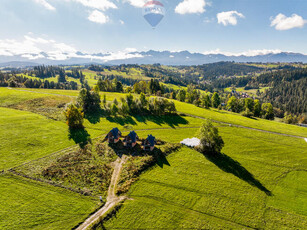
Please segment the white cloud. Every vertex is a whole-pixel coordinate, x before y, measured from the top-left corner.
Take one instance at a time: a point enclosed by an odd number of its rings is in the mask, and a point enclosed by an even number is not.
[[[120,24],[123,25],[126,23],[122,20],[119,20]]]
[[[68,0],[70,1],[74,1],[79,3],[82,4],[82,5],[90,8],[99,10],[104,11],[110,9],[117,9],[117,6],[112,2],[108,0]]]
[[[33,60],[41,58],[47,58],[47,59],[60,61],[65,60],[72,58],[79,58],[95,60],[105,62],[115,60],[143,57],[140,53],[133,53],[137,50],[133,48],[127,48],[123,51],[109,53],[104,56],[100,56],[89,54],[81,55],[77,53],[77,49],[70,45],[52,40],[48,40],[43,38],[27,35],[21,40],[9,40],[11,39],[0,40],[0,55],[5,56],[20,56],[28,59]]]
[[[202,53],[202,54],[207,55],[213,54],[211,55],[218,54],[222,54],[228,56],[249,56],[249,57],[261,55],[273,54],[277,54],[282,52],[282,51],[277,49],[273,50],[266,49],[258,50],[250,50],[242,52],[235,53],[233,52],[224,52],[219,49],[215,49],[217,50],[207,51]]]
[[[175,9],[175,12],[179,14],[187,14],[200,13],[204,13],[205,11],[205,7],[207,4],[205,0],[184,0],[178,4]]]
[[[63,43],[58,43],[53,40],[48,40],[43,38],[30,36],[26,34],[23,39],[19,41],[6,39],[4,40],[0,40],[0,55],[12,56],[17,55],[27,58],[32,60],[45,57],[41,53],[46,53],[50,59],[55,60],[65,60],[69,56],[77,52],[73,47]]]
[[[104,12],[109,9],[118,9],[118,8],[112,1],[108,0],[66,0],[64,1],[71,2],[76,2],[81,4],[85,7],[89,8],[92,10],[89,16],[88,15],[88,20],[89,20],[96,23],[103,24],[109,22],[109,17],[102,12]]]
[[[49,3],[45,0],[34,0],[35,2],[45,7],[46,9],[54,11],[55,10],[57,9],[54,7]]]
[[[286,16],[280,13],[276,17],[271,19],[271,27],[275,27],[276,30],[287,30],[295,28],[303,28],[304,26],[307,22],[307,20],[305,20],[300,16],[296,14],[294,14],[290,17],[286,17]]]
[[[135,7],[136,7],[140,8],[144,6],[146,2],[146,0],[124,0],[124,2],[127,2],[131,5]]]
[[[88,19],[93,22],[101,24],[104,24],[108,22],[109,21],[109,17],[105,15],[101,12],[97,10],[95,10],[89,15]]]
[[[237,25],[237,17],[242,18],[246,17],[243,14],[236,11],[229,11],[227,12],[222,12],[217,14],[218,23],[221,24],[225,25],[223,26],[232,25]]]

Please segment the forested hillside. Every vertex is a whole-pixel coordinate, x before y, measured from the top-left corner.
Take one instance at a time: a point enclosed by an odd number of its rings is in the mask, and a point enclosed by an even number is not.
[[[229,62],[220,62],[196,66],[166,66],[158,64],[150,65],[129,65],[107,66],[98,65],[80,66],[40,66],[23,69],[17,69],[0,74],[0,86],[54,89],[71,89],[76,90],[81,88],[92,89],[97,86],[100,91],[109,92],[124,92],[141,93],[160,96],[186,102],[208,108],[213,107],[240,113],[245,116],[263,117],[273,119],[272,111],[267,117],[264,107],[262,112],[255,112],[254,103],[260,106],[268,102],[273,105],[274,115],[281,118],[290,114],[298,117],[289,123],[305,122],[304,115],[307,111],[306,87],[307,69],[305,65],[299,63],[295,64],[266,64],[258,63],[248,64]],[[218,103],[213,103],[212,95],[216,92],[218,96]]]
[[[298,80],[286,81],[275,82],[272,88],[271,88],[265,92],[264,97],[263,95],[264,100],[268,101],[272,103],[274,107],[278,107],[284,111],[289,111],[295,114],[307,113],[307,77]]]

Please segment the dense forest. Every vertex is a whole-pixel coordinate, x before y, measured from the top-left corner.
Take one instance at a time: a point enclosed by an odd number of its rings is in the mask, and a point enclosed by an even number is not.
[[[301,114],[307,112],[307,77],[298,80],[286,81],[275,82],[271,88],[264,93],[263,99],[272,103],[275,107],[279,108],[284,111],[288,111],[294,114]]]

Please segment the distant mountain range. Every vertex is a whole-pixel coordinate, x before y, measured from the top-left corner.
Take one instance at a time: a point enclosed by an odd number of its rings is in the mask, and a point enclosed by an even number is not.
[[[307,63],[307,55],[297,53],[285,52],[264,54],[252,56],[243,55],[237,56],[232,55],[228,56],[223,54],[212,54],[192,53],[188,51],[173,52],[169,51],[156,51],[150,50],[145,52],[133,52],[88,54],[79,52],[71,54],[62,53],[57,56],[51,56],[43,52],[36,54],[27,54],[8,56],[0,55],[0,67],[22,67],[40,65],[42,64],[47,65],[54,65],[93,64],[115,65],[122,64],[153,64],[158,63],[166,65],[198,65],[223,61],[246,62],[261,62],[265,63],[284,62],[300,62]]]

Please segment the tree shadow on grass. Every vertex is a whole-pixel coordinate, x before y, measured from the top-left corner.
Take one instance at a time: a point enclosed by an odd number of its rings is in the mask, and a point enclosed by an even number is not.
[[[115,123],[121,125],[121,126],[128,125],[128,124],[131,125],[137,125],[137,124],[134,119],[130,116],[124,116],[126,117],[118,116],[110,116],[106,118],[109,122]]]
[[[104,117],[105,117],[104,111],[102,109],[98,109],[95,111],[93,111],[85,113],[85,117],[91,124],[95,124],[99,123],[101,118]]]
[[[155,148],[153,152],[154,152],[154,156],[156,164],[161,168],[165,167],[164,166],[164,165],[167,166],[171,166],[163,152],[160,149],[156,148]]]
[[[188,119],[187,121],[184,117],[177,115],[179,114],[172,114],[168,115],[164,115],[160,116],[154,115],[142,115],[124,116],[126,117],[120,116],[110,116],[105,118],[110,122],[118,124],[122,126],[129,125],[137,125],[137,122],[143,123],[147,124],[147,122],[152,122],[161,126],[164,124],[166,124],[171,127],[174,128],[177,126],[181,125],[185,125],[189,124]]]
[[[73,129],[71,128],[70,127],[68,136],[71,141],[71,139],[77,144],[79,144],[80,148],[84,149],[83,148],[90,142],[91,142],[90,135],[84,128],[75,128]]]
[[[174,126],[185,125],[189,124],[188,119],[187,121],[184,117],[177,114],[168,114],[170,115],[166,115],[160,116],[150,115],[146,116],[138,115],[133,116],[138,122],[142,122],[146,124],[148,121],[151,122],[155,123],[161,126],[161,125],[166,124],[171,127],[174,128],[176,127]]]
[[[222,153],[221,154],[215,155],[205,155],[206,158],[213,163],[218,167],[225,172],[230,173],[243,180],[251,185],[256,187],[260,190],[264,192],[269,196],[273,195],[272,194],[271,191],[270,191],[261,184],[261,182],[254,178],[254,176],[237,161],[226,155]]]

